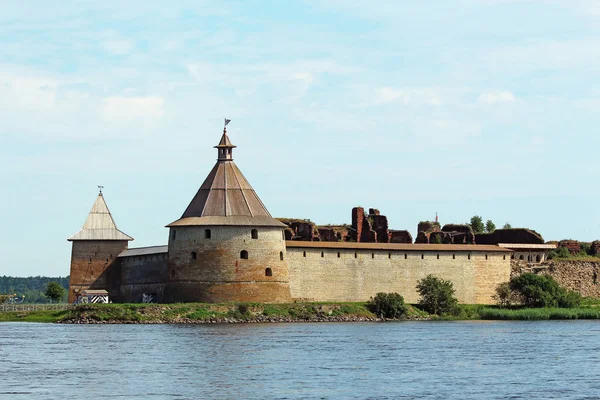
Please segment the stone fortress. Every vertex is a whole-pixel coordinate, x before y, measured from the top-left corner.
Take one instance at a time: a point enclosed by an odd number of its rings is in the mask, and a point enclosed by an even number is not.
[[[169,224],[168,245],[129,249],[128,244],[133,238],[118,230],[101,190],[82,228],[67,240],[72,242],[69,302],[75,301],[86,291],[106,291],[113,302],[250,302],[279,303],[297,301],[365,301],[379,292],[398,292],[410,303],[418,302],[417,281],[430,274],[452,281],[459,301],[466,303],[492,304],[496,286],[509,280],[511,273],[511,258],[526,257],[528,261],[542,261],[545,253],[553,245],[546,245],[537,233],[527,230],[499,230],[486,236],[475,235],[467,225],[440,225],[436,222],[421,223],[415,244],[409,232],[388,229],[387,218],[374,208],[367,215],[361,207],[352,209],[352,225],[318,227],[306,220],[274,219],[233,160],[233,146],[225,128],[217,147],[217,162],[180,218]]]

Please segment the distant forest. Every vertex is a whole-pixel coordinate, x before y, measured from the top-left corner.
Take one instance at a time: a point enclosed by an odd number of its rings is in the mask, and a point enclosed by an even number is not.
[[[0,295],[5,294],[16,294],[19,298],[23,295],[25,295],[25,303],[48,303],[50,302],[44,295],[48,282],[56,281],[68,290],[69,284],[69,276],[65,277],[44,277],[40,276],[23,278],[23,277],[0,276]],[[64,301],[67,302],[67,296],[65,295]]]

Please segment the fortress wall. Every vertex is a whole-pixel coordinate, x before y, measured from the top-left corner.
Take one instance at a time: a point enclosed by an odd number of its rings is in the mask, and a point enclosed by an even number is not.
[[[213,302],[232,301],[255,302],[289,302],[289,282],[286,249],[283,237],[283,229],[278,227],[255,227],[258,231],[258,239],[253,239],[251,235],[252,226],[190,226],[171,228],[169,247],[169,280],[165,292],[165,301],[199,301]],[[243,249],[248,252],[248,259],[242,259],[240,253]],[[205,238],[205,229],[211,229],[211,238]],[[271,276],[266,275],[266,268],[270,268]],[[192,251],[196,253],[196,260],[191,255]],[[172,231],[176,229],[176,233],[174,241]]]
[[[487,304],[494,303],[492,298],[497,284],[508,281],[510,276],[510,253],[498,252],[485,253],[474,251],[393,251],[383,250],[315,248],[288,247],[287,251],[290,277],[290,291],[293,299],[308,301],[365,301],[379,292],[396,292],[402,295],[408,303],[418,303],[419,297],[416,288],[417,281],[430,274],[452,281],[458,298],[461,303],[472,303]]]
[[[108,291],[111,297],[118,295],[119,290],[118,283],[118,266],[117,255],[129,246],[127,241],[109,241],[87,240],[72,241],[72,250],[70,272],[70,281],[68,297],[69,304],[76,299],[76,293],[85,289],[103,289]]]
[[[168,257],[167,253],[158,253],[138,256],[124,257],[120,258],[121,270],[121,281],[119,302],[141,302],[144,294],[153,294],[155,298],[155,302],[161,300],[168,275],[168,268],[167,263]]]

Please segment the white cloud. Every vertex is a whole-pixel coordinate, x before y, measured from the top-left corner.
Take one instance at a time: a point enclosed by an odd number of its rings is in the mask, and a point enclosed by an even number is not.
[[[512,92],[506,91],[496,91],[494,92],[487,92],[481,93],[477,101],[480,103],[488,104],[505,103],[515,102],[516,98]]]
[[[396,102],[400,102],[404,104],[416,104],[439,105],[443,103],[441,96],[438,92],[430,88],[412,89],[398,89],[390,87],[382,87],[375,90],[375,97],[374,104],[376,105]]]
[[[107,121],[129,121],[137,119],[154,120],[160,119],[164,113],[164,98],[157,96],[133,97],[124,97],[114,96],[103,98],[101,113],[102,118]]]

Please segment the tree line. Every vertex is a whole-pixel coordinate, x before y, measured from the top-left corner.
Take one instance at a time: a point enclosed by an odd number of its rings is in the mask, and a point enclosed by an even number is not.
[[[67,301],[66,295],[69,285],[69,276],[63,277],[44,277],[40,276],[30,277],[22,277],[0,276],[0,295],[14,295],[18,298],[25,296],[25,303],[48,303],[52,301]],[[51,300],[46,294],[48,287],[51,282],[55,282],[59,285],[50,285],[51,293],[58,293],[58,287],[65,289],[58,299]]]

